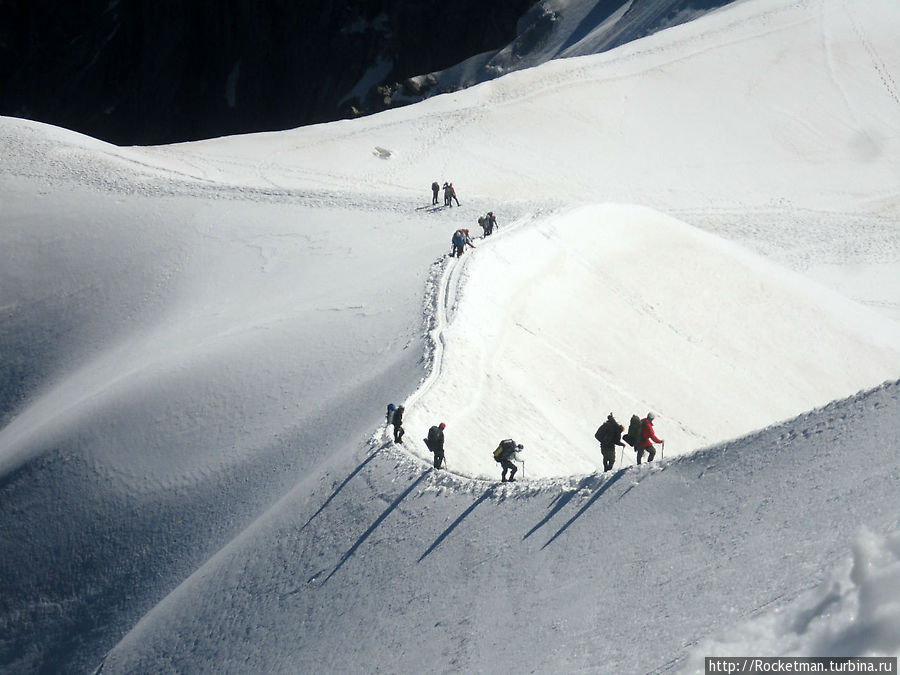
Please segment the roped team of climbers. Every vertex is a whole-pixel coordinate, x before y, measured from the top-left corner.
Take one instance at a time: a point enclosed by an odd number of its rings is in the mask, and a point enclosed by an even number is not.
[[[486,237],[491,235],[495,227],[497,227],[497,221],[495,216],[491,210],[484,216],[480,216],[478,219],[479,226],[483,228],[483,236]]]
[[[625,441],[634,448],[638,465],[642,464],[642,457],[646,451],[648,462],[652,462],[656,454],[653,442],[664,445],[664,441],[656,436],[653,424],[656,415],[651,410],[643,419],[633,414],[628,433],[622,435],[625,429],[615,418],[612,412],[597,430],[594,437],[600,442],[604,473],[612,470],[615,463],[617,446],[625,448]],[[493,458],[501,467],[501,482],[514,482],[517,471],[516,461],[522,461],[519,456],[525,447],[511,439],[503,439],[493,452]],[[433,456],[434,469],[446,468],[444,444],[444,431],[446,424],[443,422],[431,427],[423,440]],[[393,425],[394,443],[402,443],[404,431],[402,426],[404,407],[388,404],[386,420],[388,425]]]
[[[607,420],[596,430],[595,437],[600,443],[603,460],[604,472],[611,470],[614,465],[616,456],[616,446],[626,447],[623,440],[633,447],[636,453],[636,462],[639,466],[646,451],[647,461],[652,462],[656,454],[656,450],[653,445],[654,441],[664,447],[664,441],[656,436],[653,424],[656,415],[651,411],[643,419],[633,414],[630,422],[628,432],[623,436],[624,426],[618,423],[612,412],[608,415]]]
[[[468,229],[459,229],[455,231],[451,241],[452,249],[451,256],[457,257],[461,257],[464,252],[466,244],[471,248],[475,248],[474,244],[471,239]]]
[[[432,205],[437,205],[439,192],[443,189],[445,207],[452,207],[454,199],[458,207],[460,204],[453,183],[444,181],[442,188],[436,180],[431,183],[432,197]],[[464,252],[466,246],[475,247],[468,229],[460,228],[455,231],[451,239],[452,248],[451,257],[461,257]],[[478,217],[477,221],[483,232],[484,237],[490,236],[498,225],[496,216],[491,210],[484,215]]]
[[[461,206],[452,183],[445,182],[443,185],[444,199],[444,206],[453,207],[452,203],[455,199],[457,206]],[[434,196],[433,204],[436,204],[436,199],[437,193],[435,189],[437,182],[432,183],[432,189]]]
[[[656,415],[651,411],[643,418],[632,415],[628,431],[623,437],[624,428],[610,412],[606,420],[596,431],[595,438],[600,444],[604,472],[611,471],[615,463],[617,446],[624,448],[626,442],[635,449],[637,465],[641,464],[645,451],[648,462],[652,462],[656,454],[653,442],[664,446],[664,442],[656,436],[653,424]],[[511,439],[503,439],[493,453],[494,460],[501,465],[501,482],[514,482],[517,469],[515,461],[519,461],[519,454],[525,447]],[[435,469],[446,468],[444,445],[444,431],[446,424],[442,422],[430,428],[424,442],[434,457],[433,464]],[[404,434],[403,423],[404,405],[388,404],[386,422],[393,427],[394,443],[401,443]],[[462,257],[466,246],[475,248],[468,229],[462,228],[455,231],[451,240],[452,248],[451,256]],[[496,216],[489,210],[486,215],[478,217],[478,224],[482,228],[484,237],[490,236],[497,225]],[[452,183],[443,182],[444,206],[452,206],[453,199],[460,206]],[[436,206],[441,187],[436,180],[432,184],[432,204]]]

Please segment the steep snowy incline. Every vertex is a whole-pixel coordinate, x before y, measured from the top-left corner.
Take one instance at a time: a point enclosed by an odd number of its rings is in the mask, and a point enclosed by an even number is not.
[[[423,352],[421,302],[429,264],[444,251],[447,224],[439,213],[428,222],[410,203],[372,204],[365,196],[318,204],[305,199],[180,180],[165,170],[134,161],[134,154],[50,127],[0,119],[0,233],[0,332],[2,425],[0,437],[0,669],[10,672],[85,672],[158,601],[300,481],[352,451],[377,423],[385,392],[403,397],[416,387]]]
[[[439,374],[408,401],[406,419],[409,429],[420,430],[446,422],[447,456],[453,472],[472,477],[496,477],[498,469],[490,454],[502,438],[512,437],[525,444],[524,463],[531,478],[593,472],[600,464],[599,446],[592,435],[611,410],[626,427],[631,414],[657,413],[656,433],[666,441],[665,454],[676,455],[743,434],[900,375],[900,324],[727,242],[646,208],[610,205],[585,207],[503,230],[451,265],[465,267],[463,274],[445,275],[444,284],[466,282],[448,311],[438,303]],[[415,454],[430,459],[419,432],[406,444]],[[625,463],[634,464],[634,453],[627,449]]]
[[[900,454],[900,382],[895,382],[729,443],[649,467],[630,467],[609,475],[590,475],[574,480],[504,485],[458,479],[411,462],[389,447],[360,449],[355,461],[323,477],[311,492],[298,489],[160,603],[105,658],[103,674],[193,669],[212,662],[228,672],[336,672],[665,672],[690,663],[691,647],[707,637],[721,640],[755,617],[784,612],[806,622],[810,640],[795,634],[794,641],[813,653],[828,653],[841,636],[828,628],[852,620],[852,609],[841,607],[839,620],[825,606],[811,607],[806,592],[826,581],[838,563],[843,564],[863,527],[878,537],[900,531]],[[880,585],[879,614],[867,618],[878,654],[900,651],[900,634],[889,631],[900,604],[900,588]],[[781,653],[782,643],[754,642],[755,654]],[[859,598],[868,610],[875,599]]]
[[[676,25],[693,20],[718,7],[730,4],[733,0],[643,0],[639,2],[620,0],[544,0],[536,3],[519,21],[517,38],[499,50],[480,54],[444,70],[414,78],[426,91],[451,90],[496,78],[507,73],[537,66],[552,59],[596,54]],[[436,80],[430,84],[430,76]],[[402,91],[397,94],[403,99]]]

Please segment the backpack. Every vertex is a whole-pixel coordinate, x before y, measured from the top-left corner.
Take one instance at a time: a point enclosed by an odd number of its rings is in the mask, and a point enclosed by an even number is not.
[[[611,445],[614,441],[614,434],[612,422],[608,420],[598,428],[595,434],[595,439],[601,443],[601,445]]]
[[[636,448],[641,439],[642,423],[640,418],[636,415],[632,415],[627,432],[623,439],[627,444]]]
[[[497,449],[493,452],[493,456],[496,462],[500,462],[511,454],[516,448],[515,440],[510,439],[505,439],[498,445]]]
[[[433,452],[440,447],[439,439],[443,434],[439,426],[432,426],[429,431],[425,442],[431,452]]]
[[[396,408],[395,404],[391,403],[387,404],[387,408],[386,419],[388,424],[390,424],[392,420],[394,412]]]

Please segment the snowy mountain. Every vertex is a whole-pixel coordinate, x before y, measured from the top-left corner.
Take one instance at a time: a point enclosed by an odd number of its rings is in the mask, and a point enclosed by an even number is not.
[[[118,144],[157,144],[294,127],[369,114],[458,89],[554,58],[602,51],[685,21],[728,0],[541,0],[457,0],[452,5],[434,0],[315,0],[269,3],[241,0],[204,3],[110,2],[106,0],[83,0],[76,5],[35,0],[0,3],[0,114],[54,124]]]
[[[693,20],[708,12],[730,4],[733,0],[649,0],[621,2],[617,0],[540,0],[519,20],[515,39],[500,48],[475,55],[451,67],[412,77],[394,87],[391,93],[391,103],[417,101],[432,93],[451,91],[489,80],[517,70],[534,67],[555,59],[598,54],[665,29]]]
[[[0,420],[0,663],[7,672],[695,672],[709,655],[897,655],[900,650],[900,457],[900,238],[898,88],[900,6],[890,0],[860,2],[747,0],[599,55],[561,59],[377,116],[287,131],[148,148],[123,148],[34,122],[0,117],[0,309]],[[622,421],[653,409],[664,459],[637,467],[629,449],[605,475],[593,432],[611,410]],[[448,258],[451,234],[488,210],[498,214],[499,230],[457,259]],[[489,454],[504,436],[524,443],[522,481],[501,485]],[[434,471],[421,437],[445,420],[448,471]],[[392,444],[383,413],[388,402],[407,405],[405,444]],[[454,181],[461,206],[432,206],[431,181]]]

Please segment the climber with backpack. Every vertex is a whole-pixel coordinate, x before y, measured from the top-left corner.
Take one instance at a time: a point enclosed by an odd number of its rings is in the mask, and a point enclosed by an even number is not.
[[[453,249],[450,257],[461,257],[464,252],[466,244],[474,249],[475,247],[470,238],[468,229],[458,229],[454,234],[451,241]]]
[[[424,439],[425,443],[428,448],[434,455],[434,469],[441,469],[444,462],[444,433],[445,423],[441,422],[440,424],[430,428],[426,439]]]
[[[483,230],[483,236],[486,237],[491,235],[497,223],[496,218],[493,213],[489,211],[487,214],[478,218],[478,224]]]
[[[497,227],[497,221],[495,216],[491,210],[485,215],[485,225],[484,223],[485,236],[490,236],[492,233],[494,228]]]
[[[393,426],[394,443],[402,443],[402,438],[405,432],[402,426],[403,416],[405,409],[403,405],[399,405],[393,412],[391,419],[391,423]]]
[[[624,430],[624,426],[620,425],[615,419],[613,413],[609,413],[606,421],[596,430],[595,437],[600,443],[603,460],[603,468],[604,472],[610,471],[614,467],[616,456],[616,446],[625,446],[621,439],[621,435]]]
[[[523,444],[517,444],[513,439],[506,439],[501,441],[497,448],[493,453],[494,460],[502,465],[502,482],[515,482],[515,475],[517,468],[514,463],[518,453],[524,449]],[[507,479],[507,471],[509,471],[509,476]]]
[[[647,461],[652,462],[656,454],[656,450],[653,446],[652,442],[663,444],[664,441],[656,437],[653,426],[653,421],[656,415],[652,412],[648,412],[647,417],[641,420],[641,428],[639,437],[635,447],[637,454],[637,464],[640,465],[644,451],[648,453]]]

